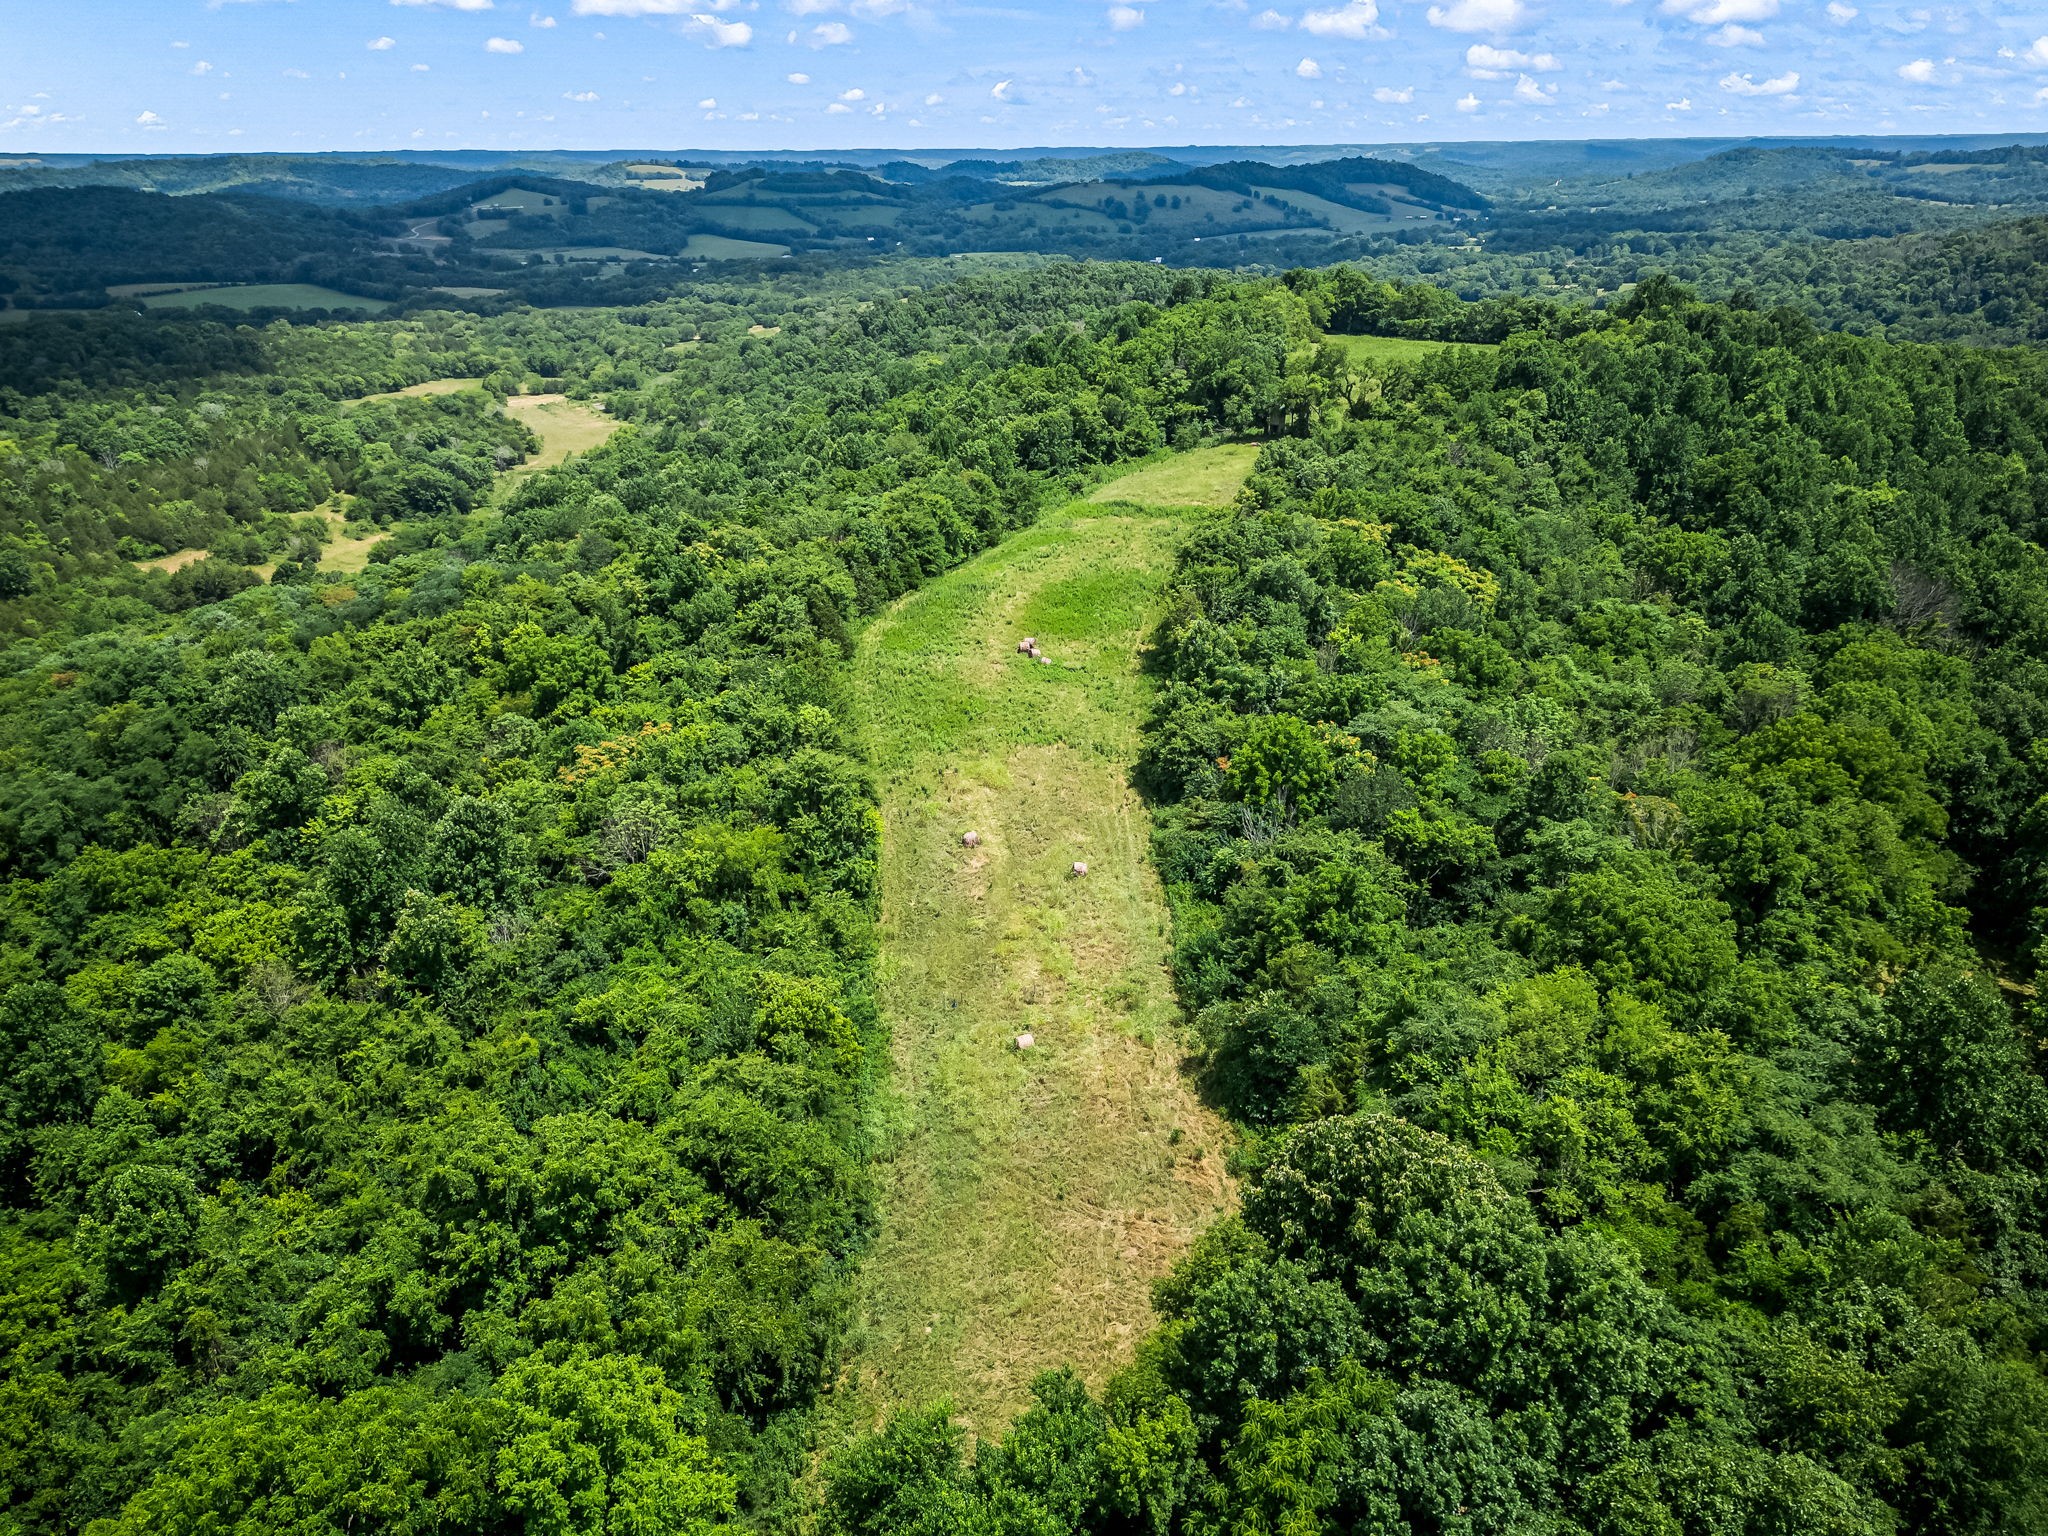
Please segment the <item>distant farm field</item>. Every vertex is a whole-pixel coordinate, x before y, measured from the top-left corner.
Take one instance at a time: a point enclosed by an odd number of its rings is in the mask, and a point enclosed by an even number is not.
[[[389,303],[311,284],[247,284],[182,290],[141,296],[140,302],[149,308],[190,308],[216,306],[238,309],[274,308],[348,310],[364,313],[380,313],[389,308]]]
[[[729,260],[776,258],[789,255],[790,248],[784,244],[740,239],[718,235],[698,233],[690,235],[682,254],[688,257],[715,260]]]

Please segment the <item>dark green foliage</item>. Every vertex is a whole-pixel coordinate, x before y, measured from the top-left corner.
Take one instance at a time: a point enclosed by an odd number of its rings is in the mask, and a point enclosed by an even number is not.
[[[1162,1326],[1104,1401],[1173,1405],[1193,1430],[1169,1527],[1179,1531],[2010,1532],[2048,1529],[2048,1155],[2040,1012],[2043,633],[2048,373],[2038,355],[1906,348],[1820,334],[1799,314],[1706,307],[1672,282],[1645,283],[1605,322],[1459,312],[1342,271],[1287,280],[1316,313],[1368,331],[1447,336],[1508,324],[1497,353],[1444,353],[1398,369],[1301,437],[1267,445],[1238,505],[1192,532],[1154,658],[1161,681],[1140,775],[1156,802],[1155,851],[1176,910],[1176,981],[1201,1033],[1210,1088],[1248,1130],[1243,1216],[1213,1228],[1155,1293]],[[1010,1475],[989,1447],[946,1479],[970,1531]],[[1060,1529],[1123,1530],[1100,1514]]]
[[[1309,340],[1303,306],[1152,270],[1102,267],[791,309],[773,346],[733,330],[678,371],[668,347],[730,311],[418,321],[263,333],[274,372],[23,399],[28,451],[0,455],[15,535],[39,553],[38,586],[11,603],[14,644],[0,698],[0,1033],[8,1065],[0,1105],[0,1518],[10,1531],[695,1531],[791,1516],[807,1412],[835,1365],[870,1215],[866,1105],[882,1051],[873,979],[877,813],[849,725],[841,668],[852,625],[1030,519],[1066,476],[1270,405]],[[183,601],[136,602],[100,552],[175,496],[220,534],[240,527],[238,488],[271,476],[329,485],[406,530],[437,530],[344,581],[311,572],[267,583],[218,555],[187,568]],[[460,372],[600,384],[631,427],[608,449],[509,487],[494,477],[529,441],[485,393],[337,404],[334,396]],[[1014,1478],[1063,1521],[1080,1509],[1172,1506],[1143,1459],[1067,1462],[1103,1415],[1075,1388],[1048,1400],[1045,1444],[1016,1443]],[[1097,1465],[1124,1469],[1130,1488],[1098,1492]],[[727,295],[733,310],[779,302],[767,289]]]

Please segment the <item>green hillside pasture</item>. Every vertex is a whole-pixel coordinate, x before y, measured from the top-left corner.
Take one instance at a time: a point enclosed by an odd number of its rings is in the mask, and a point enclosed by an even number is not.
[[[390,307],[386,301],[358,296],[311,284],[275,283],[236,285],[190,289],[142,296],[139,301],[149,308],[193,308],[210,305],[245,310],[264,308],[345,310],[379,314]]]
[[[1179,1074],[1180,1022],[1165,968],[1169,921],[1147,851],[1147,813],[1127,780],[1149,687],[1137,667],[1184,524],[1154,510],[1073,505],[899,603],[864,632],[856,660],[856,694],[883,791],[882,1000],[893,1056],[877,1243],[860,1268],[855,1348],[836,1399],[841,1435],[874,1425],[892,1408],[949,1397],[977,1435],[995,1432],[1027,1404],[1029,1383],[1042,1370],[1070,1363],[1097,1384],[1128,1358],[1150,1325],[1149,1285],[1235,1198],[1224,1168],[1227,1133]],[[1055,664],[1039,665],[1015,647],[1034,635]]]
[[[483,209],[516,209],[528,215],[539,214],[560,218],[568,212],[567,203],[563,199],[522,188],[513,187],[472,204],[468,212],[478,216]]]
[[[1269,194],[1277,198],[1281,206],[1295,209],[1320,221],[1333,230],[1342,233],[1354,233],[1386,229],[1400,222],[1409,222],[1428,215],[1410,206],[1390,216],[1350,207],[1313,194],[1290,189],[1254,187],[1262,197]]]
[[[1095,503],[1125,502],[1151,506],[1202,507],[1228,506],[1233,502],[1256,461],[1259,449],[1256,444],[1226,444],[1180,453],[1107,482],[1092,493],[1088,500]]]
[[[1102,205],[1113,199],[1129,206],[1144,198],[1151,206],[1143,222],[1133,227],[1168,237],[1231,233],[1274,221],[1271,211],[1254,202],[1253,209],[1240,211],[1238,206],[1246,200],[1241,194],[1206,187],[1150,182],[1137,186],[1093,184],[1055,188],[1034,199],[1042,204],[1083,208],[1101,215]],[[1167,207],[1157,206],[1156,198],[1166,197]],[[1171,207],[1175,197],[1180,198],[1180,208]]]
[[[704,208],[702,216],[705,220],[753,234],[807,234],[814,231],[814,225],[786,208],[778,205],[723,204]]]
[[[791,248],[784,244],[747,240],[712,234],[698,233],[690,235],[682,253],[686,257],[709,260],[737,260],[787,257]]]

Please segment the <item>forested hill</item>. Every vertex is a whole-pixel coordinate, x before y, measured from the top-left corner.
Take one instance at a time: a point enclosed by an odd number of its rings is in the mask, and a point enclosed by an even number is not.
[[[1647,282],[1608,312],[1391,289],[1356,271],[1263,279],[1094,262],[914,286],[874,274],[702,284],[629,308],[232,329],[213,319],[107,331],[128,353],[77,379],[28,335],[0,434],[0,1347],[0,1529],[32,1535],[823,1531],[830,1536],[1412,1532],[1570,1536],[2008,1536],[2048,1523],[2048,1111],[2041,970],[2048,959],[2048,356],[1890,344]],[[819,1444],[874,1223],[871,1159],[892,1125],[877,997],[876,796],[847,694],[858,627],[900,595],[1022,528],[1116,462],[1225,439],[1261,445],[1236,505],[1189,516],[1155,637],[1140,775],[1202,1087],[1238,1124],[1244,1197],[1156,1290],[1157,1327],[1098,1394],[1051,1374],[1028,1415],[969,1451],[941,1405],[913,1405],[876,1434]],[[615,436],[557,469],[520,470],[535,441],[500,402],[541,393],[603,399]],[[391,535],[340,570],[321,525],[348,509]],[[174,573],[135,546],[196,530],[222,547]]]
[[[1155,1292],[1160,1328],[1102,1394],[1054,1373],[1005,1439],[968,1452],[939,1405],[842,1451],[829,1480],[828,1529],[854,1536],[1002,1531],[1744,1533],[2021,1533],[2048,1523],[2048,1104],[2040,982],[2048,703],[2048,364],[2039,354],[1935,351],[1824,335],[1796,312],[1719,309],[1657,282],[1578,335],[1543,326],[1387,368],[1301,432],[1267,444],[1238,506],[1195,526],[1182,552],[1179,597],[1157,632],[1159,689],[1140,777],[1155,806],[1154,851],[1175,907],[1175,981],[1200,1035],[1206,1084],[1249,1133],[1246,1199]],[[1395,313],[1407,305],[1304,272],[1290,286],[1324,313]]]

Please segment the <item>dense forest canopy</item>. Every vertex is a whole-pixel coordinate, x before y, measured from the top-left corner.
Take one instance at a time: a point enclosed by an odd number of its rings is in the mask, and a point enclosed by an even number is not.
[[[2039,1004],[2044,631],[2044,363],[2037,354],[1961,354],[1826,337],[1794,313],[1716,309],[1662,283],[1579,335],[1529,330],[1395,373],[1313,430],[1269,443],[1239,504],[1191,536],[1156,658],[1162,686],[1140,773],[1156,804],[1155,854],[1176,906],[1175,979],[1202,1039],[1208,1085],[1251,1134],[1247,1198],[1156,1291],[1160,1331],[1099,1398],[1056,1376],[1008,1437],[966,1459],[942,1408],[905,1416],[836,1464],[828,1511],[840,1531],[2030,1531],[2048,1521],[2048,1382],[2043,1381],[2047,1120]],[[1290,280],[1323,313],[1392,298],[1348,276]]]
[[[979,169],[889,180],[841,167],[730,167],[686,193],[507,175],[376,209],[101,188],[5,193],[52,216],[6,235],[0,265],[36,301],[139,278],[132,227],[185,266],[394,295],[389,317],[69,312],[0,327],[0,1534],[825,1531],[830,1536],[1381,1532],[1875,1536],[2048,1530],[2048,1013],[2048,359],[1990,344],[2040,335],[2039,221],[1932,215],[1895,240],[1829,240],[1783,216],[1821,176],[1844,183],[1831,215],[1907,204],[1918,160],[1749,150],[1580,195],[1560,216],[1395,165],[1076,166],[1087,179],[1014,189]],[[1122,1371],[1048,1374],[1030,1413],[971,1447],[943,1402],[830,1446],[819,1418],[855,1329],[854,1279],[873,1238],[890,1037],[878,1001],[878,801],[846,670],[865,622],[1126,462],[1222,441],[1259,446],[1235,505],[1190,514],[1147,658],[1153,701],[1136,764],[1200,1086],[1236,1129],[1243,1198],[1155,1288],[1156,1325]],[[1380,241],[1359,265],[1229,273],[1161,263],[847,256],[881,199],[905,243],[1057,223],[1117,254],[1216,205],[1329,252]],[[560,398],[611,435],[555,468],[510,402]],[[1306,228],[1414,210],[1490,221],[1436,241]],[[660,238],[665,256],[530,272],[506,254]],[[669,263],[696,241],[768,238],[820,245],[800,261]],[[1956,163],[2020,202],[2039,156],[1999,152]],[[1753,223],[1691,230],[1679,212],[1733,179]],[[1696,270],[1731,300],[1709,303],[1659,269]]]

